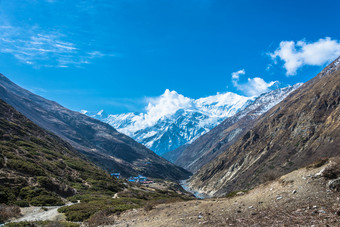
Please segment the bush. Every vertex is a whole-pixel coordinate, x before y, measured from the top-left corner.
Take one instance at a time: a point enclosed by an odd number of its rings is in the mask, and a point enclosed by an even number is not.
[[[42,176],[46,175],[44,171],[41,167],[37,165],[26,161],[16,160],[9,160],[7,164],[8,167],[17,171],[25,174],[29,174],[37,176]]]
[[[97,212],[89,218],[87,222],[89,226],[94,226],[110,225],[114,224],[114,218],[112,217],[110,217],[110,211],[106,210],[102,210]]]
[[[41,187],[42,187],[48,190],[52,190],[57,186],[55,186],[50,178],[43,176],[39,176],[38,175],[37,180]]]
[[[322,166],[328,162],[328,158],[322,158],[318,160],[306,167],[309,168],[318,168]]]
[[[64,202],[56,195],[39,195],[39,196],[32,198],[31,202],[30,203],[35,206],[59,206],[64,205]]]
[[[101,210],[105,210],[106,214],[110,214],[119,213],[126,210],[143,206],[143,201],[139,200],[140,199],[126,198],[113,199],[110,197],[96,197],[86,196],[86,200],[90,202],[83,202],[75,204],[70,206],[64,207],[59,208],[58,211],[66,215],[68,221],[83,221],[88,219],[97,212]],[[80,201],[84,201],[84,197]]]
[[[64,205],[64,203],[58,195],[52,192],[47,191],[44,189],[37,187],[25,187],[20,190],[19,197],[24,200],[28,201],[31,205],[40,206],[55,206]]]
[[[11,206],[3,205],[4,204],[0,205],[0,224],[4,223],[7,220],[13,217],[15,217],[19,215],[20,213],[20,208],[17,206]]]
[[[144,211],[148,211],[147,212],[153,209],[153,205],[151,203],[147,203],[144,207]]]
[[[336,163],[332,165],[327,167],[323,172],[322,175],[324,177],[327,179],[335,179],[339,177],[340,177],[340,163]]]
[[[18,200],[14,202],[14,204],[20,207],[28,207],[29,205],[29,203],[25,200]]]

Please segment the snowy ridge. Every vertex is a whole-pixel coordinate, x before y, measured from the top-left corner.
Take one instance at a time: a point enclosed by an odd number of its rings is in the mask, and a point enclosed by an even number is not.
[[[95,114],[91,114],[86,111],[81,111],[84,113],[107,123],[114,127],[120,132],[128,135],[152,150],[160,156],[187,143],[191,143],[199,137],[206,133],[226,119],[239,113],[236,117],[241,118],[252,110],[254,115],[260,115],[265,112],[278,103],[290,93],[290,91],[294,90],[301,85],[295,85],[291,87],[279,88],[270,92],[263,94],[258,97],[249,97],[241,96],[231,92],[224,93],[198,99],[193,99],[185,97],[175,91],[166,90],[160,97],[150,99],[146,109],[146,113],[107,114],[102,110]]]
[[[87,111],[83,110],[81,112],[92,117],[96,118],[109,124],[119,131],[133,138],[137,141],[143,144],[158,154],[161,155],[186,143],[191,142],[211,129],[228,117],[232,116],[252,103],[255,97],[245,97],[229,92],[225,93],[198,99],[192,99],[179,94],[175,91],[171,91],[167,89],[160,97],[150,99],[146,109],[146,113],[142,113],[110,114],[106,116],[105,112],[101,111],[92,114]]]

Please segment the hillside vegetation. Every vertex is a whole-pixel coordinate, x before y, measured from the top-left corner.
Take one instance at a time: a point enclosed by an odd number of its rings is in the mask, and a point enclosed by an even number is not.
[[[134,184],[127,184],[122,180],[118,180],[111,177],[104,171],[90,162],[68,144],[56,136],[40,128],[9,105],[0,99],[0,203],[8,206],[0,206],[0,223],[12,216],[4,213],[9,210],[16,215],[21,212],[11,205],[24,207],[29,205],[36,206],[64,205],[68,200],[76,204],[64,207],[60,209],[69,221],[84,221],[99,213],[103,216],[134,208],[142,207],[148,204],[190,199],[190,195],[178,194],[176,188],[153,189]],[[112,198],[115,194],[119,194],[119,198]]]
[[[9,80],[4,75],[0,74],[0,98],[13,107],[41,128],[53,133],[71,145],[94,163],[104,169],[110,171],[120,172],[123,176],[128,177],[133,175],[142,174],[149,177],[174,180],[187,179],[191,174],[187,171],[171,163],[155,154],[155,153],[124,134],[120,133],[108,124],[102,122],[75,111],[70,110],[53,101],[48,100],[32,93],[20,87]]]

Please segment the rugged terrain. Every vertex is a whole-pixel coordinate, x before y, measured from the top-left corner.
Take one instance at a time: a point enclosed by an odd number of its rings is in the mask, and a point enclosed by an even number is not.
[[[302,85],[297,83],[297,85],[280,88],[270,92],[263,94],[255,99],[255,101],[248,105],[245,109],[230,117],[229,117],[216,127],[207,133],[200,137],[190,144],[186,144],[173,151],[168,152],[164,157],[168,157],[172,162],[194,173],[204,165],[208,163],[219,155],[241,137],[256,121],[259,117],[281,101],[297,88]]]
[[[96,114],[82,111],[88,115],[91,116],[109,124],[119,131],[128,135],[152,150],[156,153],[162,156],[166,153],[194,140],[210,130],[220,123],[225,119],[234,115],[239,111],[243,109],[253,101],[254,97],[244,97],[231,92],[216,95],[198,99],[194,99],[188,98],[174,91],[166,90],[164,94],[160,96],[157,100],[150,102],[146,108],[146,113],[141,113],[107,114],[101,110]]]
[[[313,162],[318,159],[339,155],[340,151],[340,60],[339,57],[314,78],[301,86],[281,102],[263,115],[255,122],[253,127],[249,130],[237,141],[214,160],[199,170],[189,181],[189,186],[202,193],[218,196],[232,191],[249,189],[265,181],[285,174]]]
[[[250,191],[230,193],[227,197],[157,205],[149,211],[143,209],[131,210],[115,217],[111,226],[187,226],[335,226],[339,226],[340,222],[340,196],[339,192],[340,162],[339,157],[332,159],[324,165],[325,161],[321,160],[306,168],[299,169],[275,180],[259,186]],[[335,182],[334,178],[338,180],[337,188],[333,187]]]
[[[163,178],[175,180],[187,178],[190,174],[188,171],[174,165],[157,155],[152,151],[125,135],[120,133],[109,125],[80,113],[72,111],[62,106],[55,102],[47,100],[28,91],[18,86],[0,74],[0,98],[12,106],[39,126],[55,134],[71,144],[75,148],[96,164],[109,171],[119,172],[126,177],[140,173],[147,176],[158,178]]]
[[[36,205],[60,205],[64,204],[64,198],[79,194],[101,192],[115,193],[119,191],[123,190],[124,186],[98,167],[86,160],[84,156],[58,137],[42,129],[0,99],[0,200],[0,204],[17,205],[21,206]]]
[[[187,193],[177,184],[173,182],[158,180],[149,187],[134,183],[129,184],[123,179],[117,180],[89,161],[69,144],[56,136],[39,127],[1,99],[0,102],[0,224],[14,216],[20,216],[20,210],[18,206],[22,207],[21,212],[25,217],[12,219],[12,221],[36,220],[53,220],[57,217],[65,217],[69,221],[85,221],[97,213],[103,212],[110,214],[144,206],[148,203],[160,203],[168,201],[181,201],[191,199],[191,195]],[[58,211],[66,215],[58,215]],[[66,203],[70,205],[61,208]]]

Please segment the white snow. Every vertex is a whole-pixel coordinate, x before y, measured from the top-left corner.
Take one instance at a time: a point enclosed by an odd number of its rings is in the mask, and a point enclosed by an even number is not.
[[[104,111],[101,111],[95,115],[90,115],[103,121],[111,125],[119,131],[135,139],[157,153],[162,154],[174,149],[188,142],[190,143],[219,124],[227,118],[233,116],[247,107],[248,112],[265,102],[267,103],[267,107],[260,110],[257,114],[261,114],[282,100],[288,93],[282,89],[275,90],[275,93],[270,92],[265,95],[261,95],[261,101],[254,101],[257,97],[246,97],[230,92],[215,95],[197,99],[189,98],[177,93],[176,91],[171,91],[167,89],[161,96],[154,98],[150,98],[148,104],[145,108],[146,112],[142,113],[111,114],[104,118],[100,117]]]

